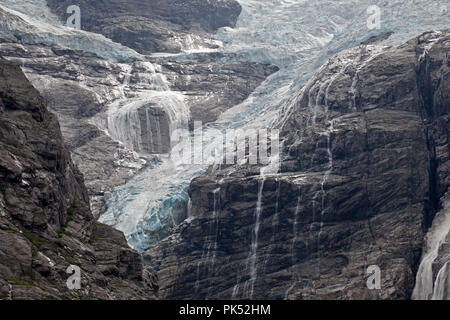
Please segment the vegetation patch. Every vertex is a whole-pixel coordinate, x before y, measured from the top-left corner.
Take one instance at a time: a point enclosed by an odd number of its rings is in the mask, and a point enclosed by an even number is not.
[[[14,279],[8,278],[10,279],[4,279],[14,284],[15,285],[30,287],[35,287],[36,285],[34,283],[26,282],[22,280]]]
[[[66,229],[71,221],[72,221],[75,213],[79,206],[76,200],[74,200],[71,205],[67,210],[67,218],[64,224],[57,232],[59,238],[60,238],[64,235],[66,235],[70,237],[73,237],[73,233],[72,235],[71,233],[66,231]]]
[[[34,235],[31,233],[25,230],[22,230],[22,233],[26,239],[27,238],[35,247],[37,247],[39,250],[46,241],[47,243],[47,241]]]

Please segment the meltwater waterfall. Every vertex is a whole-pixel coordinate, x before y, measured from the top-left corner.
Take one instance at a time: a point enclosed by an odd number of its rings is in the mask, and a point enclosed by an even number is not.
[[[412,298],[416,300],[450,300],[450,265],[449,260],[443,264],[439,262],[440,250],[444,251],[450,247],[450,199],[447,194],[442,210],[435,217],[433,224],[426,237],[426,247],[416,278],[416,285],[414,289]]]
[[[250,299],[253,298],[255,282],[257,278],[257,270],[256,266],[258,250],[258,239],[260,227],[260,222],[261,218],[263,197],[264,185],[265,181],[263,175],[260,182],[259,181],[257,203],[256,207],[254,227],[252,238],[251,249],[249,258],[250,276],[249,289],[248,287],[247,295]]]
[[[267,128],[278,118],[283,115],[284,108],[319,67],[336,52],[358,45],[372,36],[392,32],[385,44],[397,44],[428,30],[446,27],[443,23],[426,12],[439,14],[440,6],[430,6],[428,1],[416,1],[412,4],[401,0],[387,2],[382,0],[344,1],[319,0],[314,1],[266,0],[240,0],[242,12],[235,28],[222,28],[215,36],[223,45],[216,50],[224,55],[219,58],[225,63],[238,63],[242,61],[268,63],[278,66],[281,70],[268,78],[242,103],[228,110],[217,120],[204,128],[204,134],[213,129],[223,131],[227,129]],[[196,165],[185,165],[173,162],[168,155],[160,155],[150,161],[144,169],[128,183],[113,190],[107,198],[107,211],[99,220],[113,226],[124,232],[131,246],[142,252],[156,242],[170,234],[170,228],[186,218],[188,209],[188,187],[192,179],[203,173],[210,164]],[[111,117],[110,134],[133,149],[151,153],[166,152],[168,148],[161,148],[168,130],[157,127],[146,115],[154,111],[149,104],[131,102]],[[367,7],[378,4],[383,10],[382,25],[380,29],[369,30],[367,26]],[[182,54],[169,56],[179,62],[196,56],[187,50]],[[168,109],[179,110],[175,103]],[[145,145],[142,139],[153,142]],[[143,115],[137,121],[137,113]],[[159,55],[159,59],[164,59],[164,55]]]
[[[107,112],[107,130],[112,138],[122,143],[131,150],[144,154],[167,154],[170,150],[170,135],[176,129],[183,128],[187,126],[190,115],[182,94],[171,91],[167,79],[161,72],[160,66],[147,62],[135,62],[133,66],[125,65],[121,91],[123,98],[116,101],[109,105]],[[134,86],[142,87],[139,92],[130,92],[129,84],[131,80],[135,82]],[[133,68],[139,68],[138,72]]]

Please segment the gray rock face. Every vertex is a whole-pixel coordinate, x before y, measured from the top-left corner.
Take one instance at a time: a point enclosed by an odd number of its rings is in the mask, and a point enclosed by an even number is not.
[[[239,3],[234,0],[216,0],[212,1],[194,0],[136,0],[130,1],[110,0],[101,2],[84,0],[72,1],[48,0],[47,2],[52,11],[65,21],[68,16],[65,12],[70,5],[77,5],[81,8],[82,18],[81,22],[83,30],[102,34],[115,41],[134,49],[143,54],[149,54],[153,52],[179,52],[183,49],[193,49],[201,47],[213,48],[218,45],[206,38],[206,34],[216,31],[220,27],[234,27],[241,10]]]
[[[149,274],[150,270],[144,270],[140,255],[128,247],[123,234],[107,226],[96,224],[90,211],[88,194],[81,174],[72,162],[70,154],[64,144],[56,116],[48,111],[44,99],[30,83],[17,65],[0,57],[0,239],[0,299],[113,299],[118,298],[131,299],[154,298],[157,286]],[[66,286],[67,277],[66,270],[69,265],[78,265],[81,269],[81,290],[70,291]]]
[[[359,46],[337,55],[318,71],[281,115],[279,123],[284,149],[280,174],[261,177],[257,167],[221,167],[191,182],[192,216],[178,227],[175,233],[146,252],[144,260],[158,272],[161,296],[169,299],[182,298],[212,299],[225,298],[300,299],[407,299],[411,296],[420,259],[424,235],[440,205],[441,198],[449,187],[449,63],[450,32],[425,33],[398,47]],[[381,290],[369,290],[365,283],[368,279],[367,268],[373,264],[381,269]]]

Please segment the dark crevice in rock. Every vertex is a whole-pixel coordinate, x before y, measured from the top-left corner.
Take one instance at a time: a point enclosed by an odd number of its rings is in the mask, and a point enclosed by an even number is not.
[[[425,204],[424,227],[426,232],[431,226],[434,218],[437,212],[441,209],[441,205],[440,201],[441,197],[439,194],[439,188],[438,186],[439,182],[439,178],[437,173],[438,163],[436,157],[435,145],[434,140],[428,137],[427,142],[427,146],[429,153],[429,197]]]
[[[416,67],[416,79],[420,104],[419,108],[427,140],[426,139],[429,161],[429,166],[428,170],[429,178],[429,193],[425,201],[424,212],[424,218],[423,227],[425,232],[431,227],[434,217],[441,207],[440,200],[442,196],[439,192],[439,178],[437,173],[438,163],[436,157],[435,134],[435,130],[433,127],[440,115],[440,112],[436,108],[434,101],[434,94],[430,78],[429,61],[429,57],[422,47],[422,52],[417,52],[416,56],[418,63],[418,67]],[[418,38],[418,43],[420,44],[423,36]],[[419,265],[420,261],[418,261],[417,266]]]

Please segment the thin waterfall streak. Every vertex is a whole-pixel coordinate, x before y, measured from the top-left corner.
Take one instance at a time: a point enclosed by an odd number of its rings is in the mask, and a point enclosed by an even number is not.
[[[195,287],[197,293],[198,293],[200,281],[200,268],[202,264],[205,266],[207,272],[204,279],[208,279],[211,272],[214,272],[215,262],[217,253],[218,245],[218,239],[219,225],[218,212],[220,209],[220,192],[221,188],[219,187],[213,191],[213,207],[212,222],[209,227],[208,236],[209,237],[214,234],[213,239],[206,239],[203,247],[202,258],[197,264],[196,280]],[[208,291],[205,298],[206,300],[210,296],[211,286],[209,286]]]
[[[293,237],[290,250],[291,256],[291,279],[292,283],[290,287],[286,290],[284,299],[287,300],[290,293],[294,288],[297,282],[297,280],[295,276],[294,268],[296,261],[295,247],[298,237],[298,227],[297,229],[301,200],[302,199],[301,192],[301,188],[300,185],[298,189],[297,203],[294,216],[293,231]]]
[[[261,179],[258,183],[259,187],[258,192],[257,204],[255,214],[255,220],[254,229],[252,235],[252,240],[250,253],[249,258],[249,271],[250,279],[249,281],[250,291],[247,293],[249,298],[252,299],[254,292],[254,286],[257,279],[257,259],[258,241],[260,225],[260,221],[262,210],[262,201],[265,178],[263,175]]]
[[[276,239],[276,237],[275,239],[277,233],[279,221],[279,205],[280,197],[281,179],[277,178],[276,179],[277,184],[276,199],[275,211],[272,220],[272,234],[271,243],[275,243]],[[271,252],[267,252],[265,256],[262,270],[262,274],[266,274],[266,270],[267,264],[269,260],[269,253]]]

